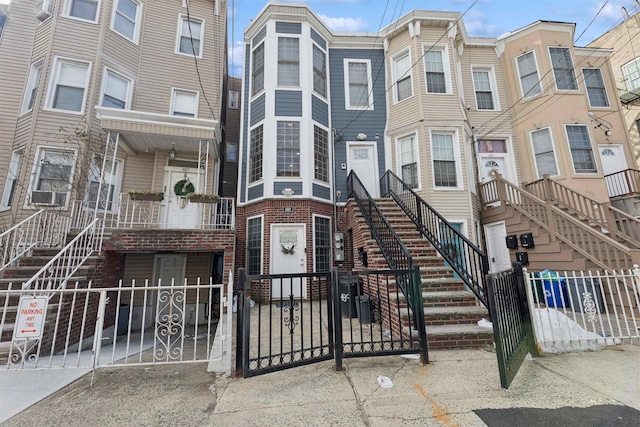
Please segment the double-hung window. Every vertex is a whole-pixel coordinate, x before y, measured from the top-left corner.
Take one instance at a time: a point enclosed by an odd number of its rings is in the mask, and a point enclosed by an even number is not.
[[[442,94],[450,92],[447,72],[449,68],[448,61],[448,56],[445,49],[432,48],[428,48],[429,50],[425,49],[424,56],[424,63],[426,75],[426,87],[427,93],[440,93]]]
[[[56,58],[54,62],[52,84],[47,105],[48,108],[70,112],[77,112],[81,113],[84,111],[89,75],[90,64],[87,62]]]
[[[125,77],[108,69],[105,70],[102,94],[101,106],[105,107],[121,109],[130,109],[129,103],[130,101],[130,87],[132,83],[132,80]]]
[[[397,56],[392,60],[393,68],[393,73],[395,84],[394,83],[395,88],[394,92],[395,96],[395,101],[398,102],[413,96],[411,62],[410,54],[408,50],[407,51]]]
[[[198,103],[199,96],[198,92],[187,91],[185,90],[173,89],[172,93],[171,114],[176,116],[191,117],[197,117]]]
[[[313,90],[322,96],[326,98],[326,55],[324,51],[319,48],[315,45],[313,45]]]
[[[12,153],[10,164],[5,183],[4,189],[0,203],[0,208],[7,208],[11,206],[13,201],[21,167],[23,156],[23,150],[17,150]]]
[[[264,87],[264,42],[257,47],[253,50],[252,57],[252,95],[254,95],[261,91]]]
[[[239,107],[239,91],[235,90],[229,90],[228,95],[228,108],[237,110]]]
[[[434,181],[436,187],[449,188],[453,188],[458,187],[458,176],[454,144],[454,135],[450,133],[432,133],[431,140],[433,161]]]
[[[262,227],[263,220],[262,215],[258,217],[254,217],[247,220],[247,274],[251,275],[262,274],[262,237],[263,225]]]
[[[68,0],[65,8],[66,16],[72,17],[89,21],[96,22],[99,10],[100,0]]]
[[[250,156],[249,175],[249,182],[251,183],[262,179],[263,167],[263,126],[262,124],[250,131],[250,141],[249,152]]]
[[[138,1],[130,0],[117,0],[112,19],[111,29],[134,43],[138,42],[140,15],[141,5]]]
[[[314,178],[319,181],[328,182],[329,170],[328,136],[328,132],[318,126],[314,126]]]
[[[279,86],[300,86],[299,69],[299,39],[297,38],[280,37],[278,40],[278,76],[277,78]]]
[[[531,141],[533,149],[538,176],[540,178],[547,174],[551,176],[555,176],[558,175],[558,170],[554,148],[550,128],[545,128],[531,132]]]
[[[549,47],[550,56],[557,90],[577,90],[577,85],[570,49],[565,47]]]
[[[300,177],[300,123],[295,121],[277,121],[277,176],[282,177]]]
[[[565,125],[565,126],[575,173],[597,173],[592,147],[587,126],[585,125]]]
[[[640,88],[640,58],[636,58],[622,66],[622,71],[627,90],[630,91]]]
[[[315,262],[315,272],[328,272],[331,267],[331,221],[329,217],[314,216],[314,240]]]
[[[344,67],[346,88],[345,89],[346,96],[345,97],[345,109],[373,109],[373,93],[371,89],[371,73],[369,60],[361,60],[345,59]]]
[[[111,159],[104,162],[101,156],[94,156],[89,169],[89,180],[87,192],[87,196],[88,206],[92,209],[96,208],[96,204],[99,200],[99,209],[106,209],[108,211],[113,211],[113,201],[117,199],[116,193],[119,192],[119,178],[122,166],[120,160],[116,160],[115,165]],[[101,176],[101,171],[104,164],[104,171],[102,184],[100,184]]]
[[[66,205],[67,197],[71,183],[73,168],[75,161],[75,152],[70,150],[59,150],[46,148],[39,151],[36,161],[32,186],[31,203],[61,206]]]
[[[520,79],[523,98],[532,97],[542,93],[542,88],[538,71],[535,55],[534,51],[531,51],[517,57],[516,60]]]
[[[609,107],[609,103],[603,78],[601,69],[584,68],[583,71],[584,80],[588,95],[589,102],[591,107]]]
[[[473,81],[477,110],[494,110],[498,109],[496,95],[494,87],[493,76],[491,70],[481,69],[473,69]]]
[[[176,46],[176,52],[179,53],[189,55],[194,55],[199,58],[202,57],[202,40],[204,21],[200,19],[192,17],[188,18],[180,14],[178,24],[178,30]]]
[[[402,180],[412,188],[419,188],[418,164],[418,160],[417,149],[415,141],[415,135],[410,135],[412,136],[405,137],[398,140],[398,146],[401,172]]]
[[[32,110],[34,107],[35,102],[41,77],[43,65],[43,61],[39,61],[32,64],[30,68],[27,84],[24,95],[23,100],[21,112],[22,114]]]

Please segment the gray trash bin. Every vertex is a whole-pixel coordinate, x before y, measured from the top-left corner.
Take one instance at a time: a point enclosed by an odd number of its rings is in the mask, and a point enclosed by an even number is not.
[[[567,293],[570,294],[571,302],[574,311],[579,312],[585,312],[584,300],[585,296],[585,292],[588,292],[593,300],[596,309],[598,313],[602,313],[604,311],[603,300],[600,289],[600,279],[587,277],[585,278],[567,278]]]
[[[368,295],[362,295],[357,297],[356,298],[356,305],[357,315],[360,323],[366,323],[368,324],[376,321],[374,311],[375,299]]]
[[[129,321],[130,307],[127,305],[120,305],[118,313],[118,321],[117,334],[118,336],[127,334],[129,327]]]
[[[361,292],[361,281],[357,275],[347,275],[340,277],[339,282],[340,304],[342,317],[353,318],[357,317],[356,298]]]

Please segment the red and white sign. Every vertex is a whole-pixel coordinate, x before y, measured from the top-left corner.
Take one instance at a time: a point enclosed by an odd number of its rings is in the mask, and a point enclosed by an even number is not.
[[[28,296],[22,298],[19,305],[16,322],[14,330],[14,339],[37,338],[41,338],[43,333],[44,321],[46,315],[48,298],[44,297],[34,297]]]

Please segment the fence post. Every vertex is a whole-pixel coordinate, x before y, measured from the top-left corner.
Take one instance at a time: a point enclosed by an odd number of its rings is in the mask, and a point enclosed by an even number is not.
[[[237,316],[236,343],[236,377],[240,377],[244,376],[243,367],[243,357],[244,353],[243,344],[243,338],[244,336],[243,331],[244,327],[243,323],[244,302],[246,278],[244,268],[240,268],[238,271],[238,284],[239,290],[237,294],[236,309]]]
[[[554,184],[550,178],[549,174],[544,174],[543,177],[543,193],[542,197],[544,201],[553,201],[556,199],[555,198],[552,185]]]
[[[525,328],[528,339],[529,352],[533,355],[539,356],[538,348],[536,342],[532,324],[532,319],[527,290],[528,282],[525,278],[524,271],[521,263],[512,263],[515,276],[516,284],[516,291],[518,296],[519,302],[525,322]]]
[[[339,290],[339,276],[337,268],[333,268],[331,271],[331,295],[333,308],[334,328],[333,332],[334,336],[334,351],[335,371],[343,371],[342,361],[343,355],[342,319],[340,311]]]
[[[418,330],[421,349],[420,353],[421,363],[425,364],[429,363],[428,350],[428,346],[425,322],[424,313],[424,308],[422,296],[421,279],[419,266],[415,266],[411,275],[411,280],[413,292],[413,299],[412,303],[414,312],[414,317]]]
[[[100,297],[99,301],[94,335],[94,339],[92,353],[92,370],[95,370],[97,364],[99,366],[99,358],[101,349],[102,333],[104,325],[104,320],[106,308],[107,300],[107,291],[102,290],[104,291],[100,291]]]

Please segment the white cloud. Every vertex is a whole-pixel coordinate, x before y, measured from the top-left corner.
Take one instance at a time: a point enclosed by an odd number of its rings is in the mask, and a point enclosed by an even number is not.
[[[241,77],[244,58],[244,43],[241,41],[236,41],[235,46],[229,45],[228,49],[228,53],[229,71],[230,75],[237,77]]]
[[[361,31],[365,31],[368,27],[368,23],[364,20],[362,18],[336,17],[335,18],[324,15],[319,15],[322,20],[334,31],[356,32]]]
[[[468,34],[471,36],[482,37],[497,37],[500,33],[504,33],[506,31],[495,24],[483,14],[476,11],[470,11],[463,19],[464,24]]]

